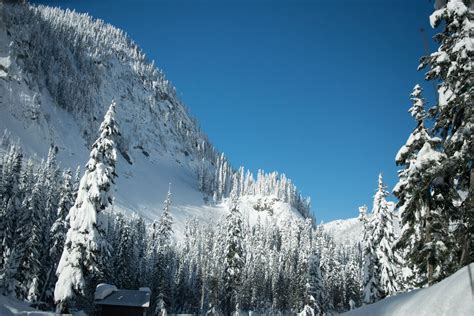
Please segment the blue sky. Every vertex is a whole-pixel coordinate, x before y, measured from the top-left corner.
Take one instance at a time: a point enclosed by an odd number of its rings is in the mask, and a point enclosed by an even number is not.
[[[32,1],[65,7],[90,14],[123,29],[165,73],[177,88],[180,95],[216,147],[227,155],[234,166],[243,165],[254,171],[261,169],[286,173],[304,194],[311,196],[318,221],[357,216],[359,205],[371,203],[379,172],[383,173],[390,191],[397,181],[397,168],[394,161],[395,155],[415,125],[406,110],[410,107],[409,94],[418,81],[432,92],[433,83],[423,83],[423,74],[416,71],[419,58],[425,52],[420,28],[425,28],[431,51],[436,48],[430,39],[434,32],[429,28],[428,18],[434,4],[427,0],[414,0],[266,1],[208,1],[97,0],[66,1]],[[434,99],[427,93],[429,105]]]

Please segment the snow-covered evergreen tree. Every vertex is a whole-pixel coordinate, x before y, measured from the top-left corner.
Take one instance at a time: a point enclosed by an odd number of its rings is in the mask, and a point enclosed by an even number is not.
[[[319,257],[315,254],[311,254],[309,258],[308,267],[308,278],[306,286],[307,288],[308,300],[307,305],[309,305],[313,311],[314,315],[322,315],[327,312],[327,298],[326,291],[323,284],[321,272],[319,267],[320,263]]]
[[[153,222],[156,241],[156,250],[153,274],[153,286],[155,306],[158,307],[159,300],[163,300],[166,305],[171,305],[171,265],[171,254],[173,227],[173,218],[170,213],[171,199],[171,185],[169,185],[169,189],[164,204],[163,211],[158,222]]]
[[[62,179],[62,184],[60,189],[57,213],[57,217],[50,230],[51,238],[51,245],[49,252],[52,264],[48,272],[45,288],[53,293],[55,288],[49,289],[50,284],[54,285],[56,282],[55,272],[63,251],[67,232],[69,228],[68,218],[67,218],[69,211],[74,204],[74,198],[72,173],[70,169],[68,169],[63,172]]]
[[[46,217],[43,211],[42,205],[43,197],[43,183],[44,179],[39,176],[30,195],[26,197],[23,203],[23,210],[22,215],[19,219],[16,236],[17,236],[17,249],[22,255],[18,271],[18,278],[17,296],[22,299],[26,299],[30,302],[36,302],[39,298],[41,291],[39,287],[39,281],[42,265],[41,260],[45,260],[41,256],[41,252],[44,247],[43,231],[46,227],[42,227],[46,221]]]
[[[455,230],[457,242],[461,247],[461,255],[457,262],[462,266],[474,261],[474,171],[473,167],[474,147],[474,110],[472,104],[474,90],[472,71],[474,63],[473,59],[472,36],[474,8],[471,0],[449,0],[430,16],[430,21],[433,28],[443,25],[443,31],[436,35],[435,39],[439,44],[438,50],[430,55],[422,58],[419,70],[429,66],[425,79],[438,81],[438,102],[429,112],[430,119],[434,121],[433,133],[441,138],[443,149],[447,159],[441,160],[437,173],[438,179],[443,185],[438,186],[438,195],[442,195],[446,199],[455,200],[458,206],[448,210],[448,216],[441,215],[445,221],[459,222]],[[465,196],[459,196],[457,192],[467,192]]]
[[[66,238],[65,246],[57,270],[58,280],[56,284],[54,296],[60,313],[72,307],[79,307],[90,299],[87,292],[96,287],[92,282],[97,282],[102,278],[103,259],[106,255],[107,247],[103,219],[103,213],[112,202],[112,187],[115,182],[115,170],[116,154],[115,139],[119,133],[117,124],[115,120],[115,102],[112,102],[99,129],[100,136],[93,145],[89,160],[87,164],[85,173],[81,180],[78,195],[74,204],[69,213],[70,226]]]
[[[2,257],[0,266],[2,269],[7,259],[7,254],[13,255],[16,252],[11,250],[14,247],[17,221],[19,216],[21,213],[21,203],[22,197],[20,193],[22,163],[23,159],[23,155],[18,145],[10,145],[10,146],[7,152],[3,157],[2,168],[2,174],[0,188],[1,205],[0,212],[0,232],[1,242],[0,244]],[[10,265],[12,264],[10,259]]]
[[[244,263],[243,259],[244,257],[242,242],[243,238],[242,233],[242,219],[241,214],[238,208],[238,200],[237,196],[233,195],[230,201],[230,212],[227,218],[227,230],[225,256],[225,273],[224,277],[225,297],[224,312],[227,314],[239,310],[239,293],[242,282],[242,275]]]
[[[453,195],[444,193],[450,193],[443,179],[439,174],[440,167],[446,159],[446,155],[441,152],[441,143],[439,138],[431,136],[425,125],[426,113],[424,109],[424,101],[421,87],[416,85],[411,95],[413,104],[409,111],[418,124],[408,139],[405,145],[401,147],[396,157],[397,164],[406,167],[399,174],[399,181],[394,189],[394,194],[399,200],[397,206],[401,213],[402,228],[400,237],[397,243],[399,249],[412,273],[411,280],[407,280],[415,286],[430,284],[447,270],[448,258],[447,246],[449,242],[448,215],[453,209],[453,201],[449,198]],[[435,270],[438,270],[436,277]]]
[[[364,303],[369,304],[387,296],[395,294],[398,290],[397,277],[396,259],[392,250],[395,242],[395,238],[393,228],[393,215],[386,198],[390,194],[387,192],[380,173],[378,183],[378,189],[374,197],[372,214],[364,226],[364,267],[363,271],[364,281]]]
[[[134,286],[134,267],[138,264],[134,259],[132,233],[128,220],[121,214],[117,218],[117,222],[115,226],[117,230],[116,233],[118,238],[116,246],[114,250],[114,277],[115,283],[119,288],[132,289]]]
[[[170,213],[171,199],[171,184],[170,184],[166,199],[165,198],[164,204],[163,211],[158,223],[157,233],[158,235],[158,248],[162,251],[166,251],[169,249],[172,235],[173,233],[173,218]]]

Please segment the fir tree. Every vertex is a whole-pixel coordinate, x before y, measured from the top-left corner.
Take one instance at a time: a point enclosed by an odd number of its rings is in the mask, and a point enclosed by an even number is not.
[[[19,266],[17,280],[18,278],[17,296],[22,299],[26,299],[30,302],[36,302],[39,298],[40,294],[39,281],[42,266],[41,259],[41,252],[44,247],[42,238],[44,229],[45,217],[41,206],[43,197],[42,191],[43,179],[39,176],[34,186],[31,195],[25,198],[23,205],[23,210],[17,230],[17,248],[22,256]]]
[[[71,170],[67,168],[62,175],[62,184],[59,191],[59,199],[57,211],[57,217],[50,230],[50,235],[51,245],[49,251],[49,255],[52,263],[49,269],[46,280],[42,297],[53,294],[56,281],[55,271],[63,250],[67,232],[69,228],[68,218],[68,214],[74,203],[73,182]],[[49,289],[50,285],[53,285],[53,289]]]
[[[134,266],[138,264],[134,259],[132,234],[130,225],[121,213],[117,218],[118,222],[116,226],[119,230],[115,232],[118,234],[118,240],[117,247],[113,250],[115,251],[114,274],[115,283],[119,288],[132,289],[134,286]]]
[[[58,305],[58,311],[63,312],[72,307],[86,303],[90,303],[89,290],[96,288],[94,283],[101,279],[103,262],[107,249],[103,219],[103,213],[112,202],[112,188],[116,176],[115,171],[116,154],[115,139],[119,134],[117,125],[115,121],[115,102],[112,102],[100,127],[100,136],[93,145],[89,161],[86,166],[86,171],[80,182],[79,192],[74,205],[69,212],[70,226],[66,238],[65,246],[57,270],[58,279],[55,289],[55,301]]]
[[[369,304],[374,302],[387,296],[395,294],[398,290],[398,284],[396,284],[397,277],[396,260],[392,250],[395,240],[393,229],[393,220],[391,211],[388,203],[386,200],[388,193],[382,179],[382,175],[379,174],[378,189],[374,197],[373,208],[371,216],[364,226],[364,267],[363,271],[364,279],[364,303]]]
[[[438,188],[438,195],[442,195],[446,199],[458,201],[459,207],[447,209],[447,215],[436,214],[435,217],[441,216],[445,222],[451,221],[460,223],[456,228],[457,243],[461,245],[461,254],[458,260],[461,267],[474,261],[474,171],[473,167],[474,147],[474,112],[472,104],[474,90],[472,79],[473,52],[472,47],[472,21],[474,12],[471,0],[450,0],[431,15],[430,21],[433,28],[443,24],[444,29],[434,37],[439,44],[438,50],[430,55],[422,58],[419,69],[430,67],[425,76],[426,80],[434,80],[439,83],[438,87],[439,101],[429,112],[429,116],[434,122],[433,132],[441,138],[443,149],[446,156],[437,171],[437,181],[443,183]],[[467,198],[463,198],[458,195],[459,191],[468,192]]]
[[[170,186],[164,204],[163,211],[158,223],[154,223],[155,227],[156,249],[156,255],[153,274],[155,298],[154,299],[156,307],[160,299],[164,301],[167,306],[171,305],[171,282],[170,278],[171,256],[171,241],[173,230],[172,226],[173,224],[173,219],[170,213],[171,199],[171,184]]]
[[[0,210],[0,253],[1,257],[0,268],[4,267],[7,260],[8,260],[10,269],[16,264],[6,257],[10,255],[18,254],[18,252],[12,250],[15,246],[17,223],[22,210],[21,202],[23,198],[21,194],[21,176],[23,155],[17,145],[11,145],[9,148],[7,153],[3,156],[2,173],[0,188],[1,205]]]
[[[446,159],[446,155],[440,152],[440,138],[430,136],[424,122],[426,117],[424,109],[424,101],[421,87],[416,85],[411,95],[413,104],[409,111],[417,122],[417,126],[408,139],[406,144],[399,151],[396,158],[397,164],[406,167],[399,172],[399,181],[394,189],[394,194],[398,199],[397,206],[401,213],[402,230],[397,246],[413,274],[408,282],[415,286],[430,284],[437,278],[434,274],[435,269],[447,270],[447,244],[449,243],[448,220],[447,214],[453,209],[453,204],[448,195],[443,195],[443,191],[447,190],[445,181],[439,177],[439,168]]]
[[[243,261],[242,232],[242,220],[240,212],[238,208],[238,199],[234,194],[230,201],[230,213],[227,217],[227,231],[225,255],[225,273],[224,277],[225,287],[225,297],[224,312],[227,314],[239,310],[239,293],[242,280],[242,275],[244,263]]]
[[[327,310],[327,298],[326,291],[323,284],[321,272],[319,267],[320,263],[319,257],[315,254],[313,254],[309,257],[308,268],[308,278],[306,286],[308,300],[306,304],[311,307],[315,315],[323,315]]]

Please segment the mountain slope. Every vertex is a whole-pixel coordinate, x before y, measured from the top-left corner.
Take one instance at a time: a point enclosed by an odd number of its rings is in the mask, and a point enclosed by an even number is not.
[[[236,171],[212,145],[176,95],[175,89],[166,79],[163,73],[147,60],[142,51],[119,29],[83,14],[41,6],[1,4],[0,33],[0,128],[8,130],[2,146],[18,139],[27,156],[45,157],[50,146],[54,147],[63,167],[75,168],[84,165],[88,158],[89,148],[96,136],[96,131],[108,106],[114,98],[117,103],[117,120],[122,134],[117,142],[119,151],[116,208],[127,212],[134,211],[152,221],[160,212],[170,182],[173,195],[172,212],[176,220],[178,230],[182,229],[184,221],[191,216],[205,220],[216,219],[227,213],[225,199],[236,186],[242,199],[243,208],[255,213],[248,218],[273,214],[276,218],[309,216],[309,202],[302,198],[292,183],[283,175],[261,173],[256,179],[242,168]],[[276,198],[273,212],[257,212],[255,204],[259,198]]]
[[[375,315],[379,316],[386,315],[394,316],[417,315],[417,316],[456,315],[460,316],[467,315],[474,315],[474,263],[461,269],[453,275],[434,285],[428,288],[420,289],[390,297],[374,304],[364,306],[355,310],[342,314],[347,316],[368,315]]]

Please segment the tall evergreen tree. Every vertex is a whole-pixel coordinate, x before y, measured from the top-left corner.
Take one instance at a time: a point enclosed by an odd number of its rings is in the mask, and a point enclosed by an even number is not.
[[[154,286],[153,284],[155,306],[158,308],[160,299],[164,302],[165,306],[171,306],[171,293],[171,246],[173,230],[173,219],[170,213],[171,199],[171,185],[169,185],[169,189],[164,204],[163,211],[158,222],[154,223],[155,227],[156,241],[156,255],[153,274]]]
[[[440,167],[446,159],[446,155],[441,152],[441,143],[439,138],[430,136],[424,122],[426,115],[421,87],[416,85],[411,95],[413,104],[409,111],[417,122],[417,126],[408,139],[406,144],[399,150],[396,159],[397,164],[406,167],[399,174],[399,181],[394,189],[394,194],[398,199],[397,206],[401,213],[402,228],[400,237],[397,243],[397,247],[402,253],[407,265],[412,272],[409,282],[414,286],[429,284],[440,277],[447,268],[448,257],[447,248],[449,242],[448,215],[453,209],[453,202],[445,181],[439,175]],[[439,270],[436,276],[434,270]]]
[[[72,307],[80,307],[91,303],[88,291],[94,290],[95,286],[94,282],[101,280],[102,275],[103,259],[106,255],[107,247],[103,219],[103,213],[112,202],[112,187],[115,182],[115,176],[116,150],[115,139],[119,134],[118,128],[115,118],[115,102],[112,102],[100,127],[100,135],[93,145],[89,160],[87,164],[85,173],[81,180],[78,195],[74,205],[69,212],[70,226],[66,238],[65,246],[57,270],[58,279],[55,289],[55,301],[58,305],[57,311],[63,312]]]
[[[396,283],[396,263],[394,255],[392,251],[395,239],[394,235],[392,214],[388,203],[386,200],[388,193],[382,179],[382,175],[380,173],[378,183],[378,189],[374,197],[372,214],[365,225],[364,240],[364,268],[363,272],[364,278],[364,303],[369,304],[387,296],[392,295],[398,291],[398,286]]]
[[[474,147],[474,120],[473,97],[474,89],[472,71],[473,64],[472,33],[472,22],[474,15],[473,4],[471,0],[449,0],[431,15],[430,21],[433,28],[443,25],[443,30],[434,37],[439,44],[438,50],[430,55],[422,58],[419,70],[429,66],[425,79],[439,81],[438,90],[439,98],[437,103],[429,112],[429,116],[434,122],[433,132],[441,138],[446,159],[442,161],[437,173],[438,182],[443,181],[438,193],[442,195],[447,199],[455,200],[459,206],[451,209],[445,221],[451,221],[460,223],[456,228],[457,241],[462,247],[458,262],[462,266],[474,261],[474,171],[473,167]],[[458,196],[457,192],[468,192],[466,197]]]
[[[243,238],[242,233],[242,221],[241,214],[238,208],[238,199],[234,194],[230,201],[230,212],[227,218],[227,231],[225,255],[225,272],[224,276],[225,288],[225,295],[224,312],[228,314],[239,309],[239,293],[242,280],[242,275],[244,263],[243,259],[244,257],[242,243]]]
[[[7,259],[6,257],[6,253],[13,254],[12,248],[14,247],[16,228],[18,217],[21,213],[21,207],[22,197],[20,193],[22,164],[23,160],[23,155],[18,145],[11,145],[9,148],[7,153],[3,156],[2,171],[2,175],[0,189],[1,204],[0,213],[0,233],[1,241],[0,246],[2,255],[0,268],[2,267]]]
[[[36,302],[39,298],[41,292],[39,285],[42,265],[41,261],[41,253],[44,246],[43,234],[45,219],[45,214],[41,212],[44,211],[41,204],[44,197],[42,193],[44,179],[39,176],[30,195],[26,197],[23,203],[23,210],[17,230],[17,247],[22,255],[18,272],[18,277],[19,283],[17,289],[17,296],[22,299],[26,299],[31,302]]]
[[[51,264],[46,278],[44,289],[42,296],[44,299],[46,294],[48,297],[54,293],[54,285],[56,282],[55,272],[63,251],[67,232],[69,228],[68,217],[69,210],[71,209],[74,204],[75,198],[74,199],[75,194],[73,184],[72,173],[69,168],[62,173],[62,184],[59,191],[59,199],[57,211],[57,217],[50,230],[50,235],[51,245],[49,249],[49,255],[51,260]],[[50,289],[50,285],[52,285],[53,289]]]
[[[323,284],[321,272],[319,267],[320,263],[319,256],[313,254],[309,256],[308,268],[306,289],[307,291],[307,298],[308,300],[306,304],[312,308],[314,315],[322,315],[328,311],[326,291]]]
[[[115,283],[119,288],[132,289],[135,284],[134,267],[139,263],[134,260],[134,253],[132,236],[132,232],[128,220],[124,218],[124,216],[120,214],[117,218],[118,222],[116,226],[119,230],[115,232],[118,236],[118,241],[114,250],[115,254],[114,267],[114,275]]]

